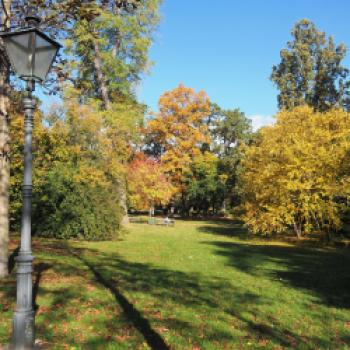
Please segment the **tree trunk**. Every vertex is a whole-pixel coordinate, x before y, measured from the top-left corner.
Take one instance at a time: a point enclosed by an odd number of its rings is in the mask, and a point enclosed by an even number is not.
[[[328,245],[329,244],[333,242],[333,235],[331,231],[330,230],[329,228],[326,232],[326,237]]]
[[[94,54],[95,52],[94,59],[94,66],[96,73],[97,78],[97,82],[101,95],[104,106],[106,110],[110,109],[111,104],[108,92],[108,88],[106,82],[105,76],[103,72],[100,51],[97,41],[94,41],[93,44]],[[125,179],[119,182],[120,206],[123,212],[123,217],[121,221],[122,226],[129,224],[129,219],[127,209],[127,198],[126,183]]]
[[[181,197],[182,206],[181,211],[183,216],[185,217],[189,217],[189,208],[187,206],[186,197],[185,199],[185,194],[182,190]]]
[[[299,223],[294,222],[294,232],[296,233],[298,240],[301,239],[302,235],[302,231],[301,224]]]
[[[105,78],[102,67],[101,57],[100,53],[100,49],[95,39],[93,42],[94,54],[95,52],[94,58],[94,62],[95,72],[96,70],[97,81],[103,102],[106,110],[110,109],[110,101],[108,93],[108,90]]]
[[[3,48],[2,42],[0,42],[0,279],[8,275],[8,252],[9,230],[9,187],[10,173],[9,150],[9,125],[8,106],[9,76],[9,64]],[[9,9],[10,1],[5,1],[4,4],[8,10]],[[6,19],[4,15],[1,21],[7,25],[9,21],[5,22]]]
[[[7,112],[8,102],[7,92],[8,88],[8,70],[7,65],[4,65],[4,58],[1,54],[0,63],[1,68],[0,73],[0,278],[6,276],[8,273],[8,251],[9,229],[9,179],[10,175],[9,152],[9,120]]]
[[[130,222],[128,214],[127,201],[127,197],[126,182],[125,177],[120,183],[119,188],[120,202],[120,206],[123,212],[123,216],[121,221],[121,225],[124,226],[129,224]]]
[[[115,43],[112,49],[112,55],[115,59],[117,57],[118,51],[119,50],[121,41],[119,29],[116,30],[114,41],[115,39]],[[120,16],[121,8],[117,6],[116,7],[114,3],[113,5],[113,14],[116,16]]]

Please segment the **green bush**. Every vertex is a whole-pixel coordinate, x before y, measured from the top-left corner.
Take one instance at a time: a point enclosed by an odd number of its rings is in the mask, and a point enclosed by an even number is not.
[[[121,212],[117,195],[117,191],[111,186],[91,184],[87,182],[78,182],[74,180],[76,172],[76,169],[67,169],[61,165],[48,172],[41,188],[35,190],[33,202],[33,232],[38,235],[48,237],[64,239],[104,240],[110,238],[115,235],[120,226]]]

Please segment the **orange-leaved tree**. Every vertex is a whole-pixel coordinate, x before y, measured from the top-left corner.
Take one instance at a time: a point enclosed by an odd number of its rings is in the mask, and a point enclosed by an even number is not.
[[[165,205],[169,203],[174,193],[174,188],[164,172],[164,167],[160,161],[146,156],[142,153],[138,153],[129,165],[128,178],[129,200],[131,206],[137,209],[152,209],[156,205]]]
[[[186,176],[190,169],[193,160],[202,153],[204,144],[210,143],[210,138],[207,125],[204,121],[210,114],[210,103],[209,99],[204,91],[196,92],[193,89],[180,85],[174,89],[166,92],[160,97],[159,104],[159,113],[155,115],[154,119],[150,120],[145,131],[147,142],[151,147],[155,156],[159,157],[164,165],[165,171],[170,177],[173,184],[181,195],[185,194],[186,186]]]

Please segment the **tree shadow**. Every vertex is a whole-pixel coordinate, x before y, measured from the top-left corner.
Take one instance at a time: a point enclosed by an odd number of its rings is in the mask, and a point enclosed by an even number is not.
[[[113,279],[109,280],[105,279],[99,271],[91,264],[79,254],[76,251],[71,253],[88,267],[95,277],[96,281],[106,288],[113,294],[117,302],[121,307],[124,313],[128,319],[132,322],[134,326],[143,336],[150,348],[154,350],[170,350],[169,346],[165,343],[164,339],[152,328],[148,320],[142,316],[142,315],[126,297],[115,287]]]
[[[246,348],[247,342],[253,340],[257,342],[267,340],[272,344],[283,347],[312,349],[319,348],[335,348],[330,339],[322,340],[309,335],[301,336],[294,327],[285,324],[277,317],[267,311],[255,318],[257,308],[268,306],[276,301],[265,294],[253,291],[242,283],[219,277],[206,277],[199,273],[191,273],[167,269],[149,264],[130,262],[115,253],[102,252],[91,248],[77,248],[63,242],[43,242],[37,241],[37,249],[46,249],[51,255],[38,259],[34,285],[37,284],[34,298],[48,296],[50,301],[37,309],[38,333],[41,338],[52,343],[60,339],[71,345],[80,345],[85,349],[105,349],[117,347],[115,335],[123,336],[130,329],[142,339],[126,340],[128,348],[136,348],[145,340],[149,347],[154,350],[171,349],[175,341],[177,348],[188,348],[197,346],[202,348]],[[299,277],[298,272],[307,274],[301,276],[302,282],[300,287],[319,293],[319,297],[329,295],[330,291],[327,287],[312,287],[313,281],[308,281],[309,275],[326,268],[323,272],[329,274],[331,270],[342,265],[346,268],[349,262],[347,255],[337,263],[336,255],[326,258],[328,252],[314,251],[293,248],[260,246],[227,242],[203,242],[216,246],[216,253],[226,257],[229,265],[254,276],[263,272],[270,278],[281,278],[289,286],[296,287]],[[77,309],[96,308],[95,302],[99,303],[98,307],[108,310],[110,318],[98,318],[99,333],[89,335],[88,339],[78,341],[76,338],[83,328],[74,329],[71,325],[73,302]],[[111,293],[110,298],[90,301],[85,289],[89,283],[102,288],[105,295]],[[77,276],[84,285],[68,280],[56,287],[49,284],[51,278],[63,278]],[[335,288],[341,288],[340,296],[344,297],[345,286],[334,285],[332,288],[334,296],[339,297]],[[161,332],[160,328],[172,330],[172,338]],[[233,321],[240,332],[234,334],[230,325]],[[59,328],[63,323],[68,325],[67,332]],[[271,269],[276,263],[281,265],[281,269]],[[271,263],[268,270],[263,270],[266,263]],[[347,299],[343,299],[342,305],[349,305]],[[210,323],[213,314],[216,322]],[[144,300],[138,300],[140,294]]]
[[[15,260],[18,255],[20,248],[21,247],[17,247],[17,248],[13,250],[13,252],[9,255],[8,262],[8,269],[10,275],[14,269],[15,265]]]
[[[162,319],[163,325],[181,334],[190,335],[195,342],[200,345],[203,340],[210,340],[212,344],[225,342],[231,344],[237,341],[243,344],[248,339],[267,339],[280,345],[293,348],[295,344],[311,343],[320,344],[319,340],[306,337],[301,337],[281,324],[277,319],[273,320],[274,327],[268,325],[268,320],[264,323],[250,319],[247,315],[258,305],[269,305],[273,301],[266,299],[261,295],[250,292],[242,286],[234,285],[222,278],[204,279],[197,274],[192,274],[158,268],[147,264],[134,263],[123,260],[115,254],[100,254],[97,261],[94,257],[97,252],[85,250],[84,252],[74,252],[85,262],[93,272],[98,282],[107,287],[114,294],[116,299],[135,326],[145,338],[149,346],[153,349],[163,349],[161,345],[157,346],[155,342],[146,339],[155,332],[149,327],[150,321],[140,314],[123,295],[120,290],[127,291],[131,294],[141,292],[150,295],[155,302],[154,307],[157,308],[157,301],[161,309],[166,304],[176,304],[188,310],[195,310],[201,314],[221,314],[223,318],[234,316],[246,331],[248,335],[238,341],[231,333],[215,327],[206,325],[206,320],[204,320],[205,336],[199,326],[173,317]],[[118,289],[113,285],[119,285]],[[146,328],[144,323],[146,319]]]
[[[213,245],[217,248],[215,253],[227,258],[228,264],[238,269],[251,275],[258,275],[264,274],[270,278],[277,280],[291,287],[303,289],[313,293],[318,298],[320,303],[330,306],[342,308],[350,308],[350,295],[348,292],[350,284],[350,251],[345,249],[338,250],[301,248],[297,247],[255,244],[249,244],[229,242],[214,242],[210,241],[203,244]]]
[[[248,240],[251,236],[246,228],[245,229],[240,221],[230,221],[226,220],[224,221],[217,221],[209,222],[210,224],[209,226],[208,224],[198,227],[199,232],[207,233],[216,235],[230,237],[236,237],[242,240]]]
[[[209,307],[214,313],[217,309],[218,305],[212,298],[210,294],[212,289],[219,290],[223,286],[220,280],[213,282],[215,287],[203,285],[198,276],[156,268],[146,264],[133,263],[123,260],[116,254],[108,254],[90,249],[67,248],[64,255],[68,252],[81,263],[64,263],[52,265],[52,272],[64,275],[82,275],[81,270],[85,271],[84,278],[87,284],[89,279],[110,291],[116,301],[116,305],[120,306],[122,313],[105,320],[99,320],[99,327],[104,330],[108,329],[112,334],[116,334],[129,325],[139,333],[152,350],[172,349],[154,327],[160,321],[166,328],[178,330],[176,332],[193,334],[194,338],[199,337],[197,328],[190,323],[173,317],[164,317],[159,321],[163,303],[170,301],[184,306]],[[41,319],[40,324],[54,324],[58,322],[65,322],[65,316],[61,318],[61,312],[71,299],[83,300],[85,294],[80,286],[71,289],[65,288],[59,291],[51,291],[41,290],[41,295],[48,294],[54,297],[50,308],[40,315]],[[138,310],[135,306],[137,299],[134,301],[125,295],[124,291],[132,294],[140,292],[150,295],[155,302],[154,309],[148,307],[146,312]],[[109,346],[115,346],[115,339],[102,336],[91,336],[84,343],[84,349],[105,349]],[[206,333],[215,341],[224,340],[228,342],[232,341],[232,336],[219,330],[208,329]],[[39,332],[49,341],[53,341],[57,336],[50,330],[40,327]],[[111,309],[110,302],[99,301],[99,307]],[[74,345],[74,336],[65,336],[70,343]],[[226,293],[231,293],[233,288],[229,285],[225,286]],[[91,274],[87,274],[87,267]]]
[[[32,302],[35,313],[37,313],[39,306],[36,301],[37,301],[37,297],[39,289],[41,279],[44,272],[48,270],[52,267],[52,265],[47,263],[41,262],[41,263],[34,265],[34,274],[35,276],[33,286],[32,298]]]

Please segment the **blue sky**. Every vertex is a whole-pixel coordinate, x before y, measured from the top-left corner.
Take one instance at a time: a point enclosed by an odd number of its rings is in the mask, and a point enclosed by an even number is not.
[[[277,91],[269,79],[272,65],[279,63],[279,52],[291,38],[290,33],[293,26],[299,19],[307,18],[313,21],[319,29],[334,37],[337,44],[343,42],[350,49],[350,27],[349,22],[350,0],[165,0],[162,9],[162,21],[155,35],[155,40],[150,54],[154,64],[151,70],[151,74],[144,79],[137,91],[140,100],[150,106],[150,110],[156,110],[159,97],[163,92],[172,89],[181,83],[198,90],[204,89],[213,101],[225,108],[239,108],[253,119],[255,127],[271,122],[271,116],[277,112]],[[350,51],[344,63],[350,69]],[[52,99],[45,98],[45,110]]]
[[[255,127],[270,122],[271,116],[277,112],[277,92],[269,78],[272,65],[279,63],[279,52],[291,38],[290,33],[293,26],[299,19],[307,18],[313,21],[319,29],[334,37],[336,43],[343,42],[349,49],[350,45],[350,29],[349,22],[350,4],[349,0],[195,0],[165,0],[162,9],[162,22],[155,36],[155,42],[151,50],[151,59],[155,62],[150,75],[145,78],[138,91],[139,98],[155,111],[159,97],[165,91],[173,88],[182,83],[197,90],[204,89],[212,100],[225,108],[239,108],[249,116],[254,118]],[[344,65],[350,68],[350,51]]]

